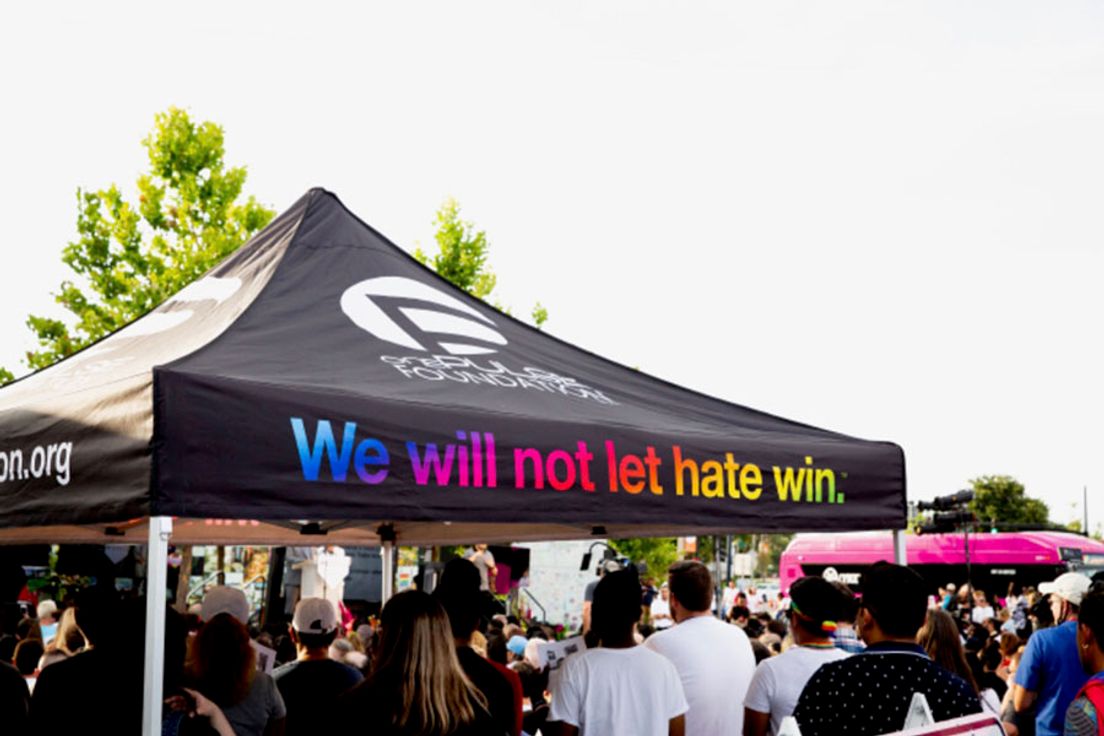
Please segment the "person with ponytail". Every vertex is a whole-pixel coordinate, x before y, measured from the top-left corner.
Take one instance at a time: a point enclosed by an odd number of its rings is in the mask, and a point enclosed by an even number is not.
[[[377,736],[505,736],[487,712],[485,701],[460,668],[447,615],[439,602],[424,592],[412,590],[397,594],[388,601],[381,614],[381,631],[372,672],[364,682],[348,691],[339,700],[339,727]]]
[[[822,664],[848,657],[848,653],[836,647],[831,638],[837,622],[846,612],[848,603],[840,590],[822,578],[810,576],[797,580],[790,589],[790,628],[795,645],[780,655],[763,661],[757,667],[745,699],[744,736],[762,736],[777,734],[785,717],[791,715],[805,685]]]

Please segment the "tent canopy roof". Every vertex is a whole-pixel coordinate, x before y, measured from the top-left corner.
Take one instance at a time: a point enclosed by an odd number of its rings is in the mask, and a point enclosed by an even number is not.
[[[315,188],[211,272],[151,313],[69,359],[0,390],[0,541],[24,541],[52,534],[52,539],[112,541],[108,534],[144,539],[143,520],[152,515],[175,515],[177,541],[302,543],[304,522],[318,522],[332,543],[375,544],[382,525],[410,543],[745,531],[900,528],[905,524],[904,454],[894,444],[860,440],[711,398],[614,363],[520,323],[444,281],[353,215],[331,193]],[[655,325],[657,341],[674,325]]]

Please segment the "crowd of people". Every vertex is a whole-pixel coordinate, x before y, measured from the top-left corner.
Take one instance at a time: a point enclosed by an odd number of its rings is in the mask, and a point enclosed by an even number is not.
[[[274,637],[250,627],[250,608],[242,591],[220,585],[208,591],[197,611],[184,616],[167,607],[163,735],[261,736],[316,733],[338,728],[388,736],[645,736],[778,734],[791,716],[803,735],[891,733],[902,729],[915,693],[923,693],[935,721],[989,712],[1012,734],[1100,734],[1104,701],[1104,585],[1070,572],[1036,589],[991,600],[983,592],[949,586],[932,600],[925,582],[910,568],[880,562],[862,575],[861,596],[816,576],[797,580],[784,595],[751,611],[746,593],[723,598],[724,618],[715,615],[714,583],[707,566],[695,561],[677,562],[649,601],[635,568],[607,567],[588,593],[586,647],[552,669],[542,660],[540,643],[556,636],[551,627],[495,613],[483,566],[460,557],[447,564],[432,595],[411,589],[388,600],[377,621],[348,623],[326,598],[301,598],[285,635]],[[141,715],[145,602],[91,589],[62,608],[47,600],[0,640],[0,722],[6,735],[71,733],[78,729],[138,734]],[[259,652],[275,652],[275,663],[265,663]]]

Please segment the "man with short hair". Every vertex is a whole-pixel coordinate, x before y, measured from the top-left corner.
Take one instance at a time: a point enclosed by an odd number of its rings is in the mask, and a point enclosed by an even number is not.
[[[834,646],[830,638],[849,603],[834,585],[818,575],[799,578],[792,586],[789,615],[794,646],[778,656],[769,658],[758,665],[745,700],[744,736],[762,736],[779,733],[783,719],[791,714],[806,683],[823,664],[845,658],[849,654]]]
[[[1064,731],[1066,736],[1098,736],[1104,723],[1104,584],[1094,584],[1093,588],[1083,597],[1079,612],[1077,641],[1079,656],[1083,670],[1091,677],[1066,711]]]
[[[661,585],[659,596],[653,599],[650,608],[651,621],[652,625],[656,631],[661,631],[669,628],[674,624],[674,620],[671,614],[669,594],[669,586],[666,582]]]
[[[645,647],[635,645],[634,630],[641,617],[641,589],[636,569],[630,568],[606,574],[596,586],[593,603],[592,633],[598,639],[598,646],[567,657],[553,691],[548,723],[542,732],[549,735],[566,736],[684,736],[684,716],[687,706],[678,672],[669,660]]]
[[[454,558],[445,565],[438,585],[433,593],[448,615],[460,666],[468,678],[486,699],[488,711],[502,732],[517,736],[521,732],[523,696],[520,678],[510,669],[483,657],[471,647],[472,636],[479,627],[482,596],[481,589],[481,575],[474,563],[466,559]]]
[[[595,589],[603,576],[608,573],[617,571],[621,569],[620,563],[614,559],[604,559],[599,565],[596,572],[597,578],[589,582],[585,587],[582,613],[583,633],[589,633],[591,626],[591,610],[593,599]]]
[[[1070,572],[1062,575],[1051,582],[1039,584],[1039,592],[1049,596],[1050,610],[1056,623],[1053,627],[1038,631],[1030,637],[1015,675],[1013,702],[1016,712],[1021,713],[1035,707],[1036,735],[1041,736],[1062,736],[1067,708],[1088,678],[1075,654],[1078,650],[1078,616],[1080,603],[1092,584],[1085,574]]]
[[[743,703],[755,669],[755,658],[749,638],[739,626],[727,624],[713,617],[710,610],[713,599],[712,578],[707,567],[698,561],[681,561],[672,565],[668,572],[669,603],[675,625],[666,631],[658,632],[645,641],[645,646],[665,656],[676,666],[687,699],[686,732],[687,736],[707,736],[742,733],[744,714]]]
[[[924,693],[936,722],[980,712],[980,701],[969,684],[934,662],[916,642],[916,637],[927,616],[927,585],[917,573],[909,568],[879,561],[863,574],[861,584],[863,595],[857,618],[858,633],[868,646],[864,652],[820,666],[802,691],[793,714],[803,736],[838,735],[869,736],[902,730],[914,693]]]
[[[37,617],[43,645],[49,645],[55,638],[58,627],[58,608],[56,602],[52,600],[44,600],[39,602],[36,609]]]
[[[296,646],[297,659],[274,670],[272,676],[283,698],[287,712],[286,735],[316,733],[320,718],[325,718],[342,693],[361,682],[363,678],[358,670],[329,658],[329,649],[339,630],[338,614],[330,601],[320,598],[303,598],[296,605],[289,633]]]

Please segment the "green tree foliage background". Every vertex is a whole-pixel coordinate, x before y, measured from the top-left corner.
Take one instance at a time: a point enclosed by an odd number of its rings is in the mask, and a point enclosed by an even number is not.
[[[1043,501],[1026,496],[1024,485],[1009,475],[987,475],[970,480],[975,495],[969,507],[980,521],[994,525],[998,528],[1002,524],[1020,524],[1045,525],[1049,524],[1049,509]]]
[[[26,321],[41,347],[27,354],[25,364],[34,370],[47,367],[145,314],[188,285],[266,225],[275,214],[251,197],[239,203],[246,177],[246,167],[226,167],[223,129],[212,122],[193,122],[185,110],[171,108],[156,115],[152,132],[141,142],[148,154],[149,171],[137,178],[138,201],[130,203],[115,184],[95,191],[77,190],[77,238],[64,249],[62,258],[75,276],[63,282],[54,297],[72,315],[68,320],[32,315]],[[0,384],[12,380],[12,372],[0,367]]]
[[[460,219],[460,204],[453,198],[449,198],[439,208],[435,216],[437,252],[431,257],[419,247],[413,253],[414,258],[460,288],[508,313],[509,309],[489,299],[497,284],[497,278],[488,264],[489,246],[485,231],[476,231],[472,222]],[[547,310],[538,302],[533,308],[530,315],[535,325],[540,328],[548,318]]]
[[[647,569],[641,577],[651,577],[657,585],[667,580],[667,570],[671,564],[679,559],[676,537],[658,537],[650,538],[616,539],[610,541],[611,546],[621,555],[636,563],[644,563]]]

